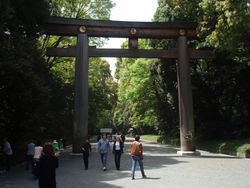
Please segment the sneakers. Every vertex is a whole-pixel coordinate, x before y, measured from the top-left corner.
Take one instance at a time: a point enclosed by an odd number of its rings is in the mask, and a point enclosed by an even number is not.
[[[106,171],[106,167],[103,167],[103,171]]]
[[[145,175],[143,175],[142,178],[145,179],[148,177]],[[133,175],[131,179],[134,180],[135,178],[134,179]]]

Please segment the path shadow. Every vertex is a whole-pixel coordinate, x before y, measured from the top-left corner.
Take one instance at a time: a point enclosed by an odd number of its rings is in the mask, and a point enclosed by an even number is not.
[[[95,150],[90,154],[89,163],[89,170],[84,170],[82,156],[80,155],[71,155],[71,149],[69,148],[63,151],[62,152],[59,158],[59,167],[57,170],[57,188],[99,188],[97,187],[106,188],[112,188],[133,187],[133,182],[131,179],[130,171],[131,169],[131,158],[129,154],[129,150],[130,142],[126,142],[125,147],[124,153],[121,159],[121,171],[116,171],[113,156],[110,152],[108,159],[108,170],[104,172],[101,169],[101,165],[99,153]],[[185,162],[180,159],[176,159],[170,155],[176,154],[177,150],[170,147],[150,144],[143,145],[145,153],[144,160],[144,164],[146,171],[152,169],[157,169],[166,168],[167,166]],[[38,181],[33,180],[30,171],[25,171],[23,166],[19,166],[12,170],[4,177],[0,179],[1,188],[34,188],[38,187]],[[162,177],[155,177],[152,175],[146,179],[136,178],[140,184],[139,180],[143,182],[153,180],[158,180]],[[137,168],[136,176],[140,176],[140,173]],[[95,144],[92,145],[95,147]]]

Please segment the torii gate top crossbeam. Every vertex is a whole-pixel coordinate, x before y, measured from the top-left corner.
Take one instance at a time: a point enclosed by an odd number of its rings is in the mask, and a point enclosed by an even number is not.
[[[197,34],[196,30],[197,26],[197,23],[189,22],[170,23],[162,22],[127,22],[121,21],[99,20],[91,20],[79,19],[56,17],[50,17],[46,23],[44,29],[44,33],[50,35],[75,36],[81,33],[86,33],[90,37],[101,37],[134,38],[152,38],[159,39],[176,38],[181,35],[185,35],[189,38],[197,38]]]

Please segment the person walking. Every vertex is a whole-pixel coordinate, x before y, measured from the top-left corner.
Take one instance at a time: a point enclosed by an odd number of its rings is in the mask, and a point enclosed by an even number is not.
[[[135,136],[135,141],[132,142],[130,149],[130,153],[132,160],[132,164],[131,173],[132,181],[135,177],[136,163],[138,162],[140,167],[141,173],[143,178],[146,178],[146,175],[145,174],[142,159],[143,161],[143,149],[142,144],[138,141],[140,140],[140,136],[138,135]]]
[[[39,179],[39,188],[56,188],[56,168],[58,168],[58,159],[55,155],[54,149],[50,143],[46,143],[43,148],[43,153],[40,159]]]
[[[41,143],[40,141],[37,141],[35,147],[34,151],[33,164],[33,169],[32,174],[34,175],[34,179],[37,179],[39,175],[40,162],[40,158],[43,150],[43,146],[42,148]]]
[[[85,168],[86,171],[88,168],[88,164],[89,152],[91,152],[91,144],[90,144],[88,139],[86,139],[82,145],[81,147],[83,154],[83,160]]]
[[[103,168],[102,167],[103,171],[106,171],[107,167],[106,169],[107,160],[108,152],[110,148],[110,145],[108,139],[107,141],[107,137],[106,134],[103,134],[101,139],[99,140],[98,144],[98,148],[101,158],[101,160]]]
[[[31,139],[30,141],[27,145],[26,161],[26,170],[29,170],[30,165],[33,170],[33,160],[35,149],[35,145]]]
[[[5,170],[8,171],[10,170],[10,165],[11,157],[13,154],[12,148],[11,145],[6,138],[4,139],[3,140],[3,151],[5,158]]]
[[[115,139],[113,146],[113,152],[115,161],[116,169],[119,170],[120,170],[120,161],[121,155],[123,152],[123,143],[120,137],[118,136],[116,136]]]

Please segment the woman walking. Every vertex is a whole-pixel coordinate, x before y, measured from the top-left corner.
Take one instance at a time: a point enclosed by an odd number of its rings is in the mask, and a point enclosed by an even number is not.
[[[83,159],[85,167],[85,170],[89,169],[88,168],[88,164],[89,152],[91,152],[91,143],[90,145],[88,138],[83,144],[81,148],[83,153]]]
[[[120,170],[120,161],[121,155],[123,152],[123,145],[124,147],[122,140],[121,142],[121,138],[118,136],[116,136],[115,139],[113,146],[113,152],[115,161],[116,169],[119,170]]]

